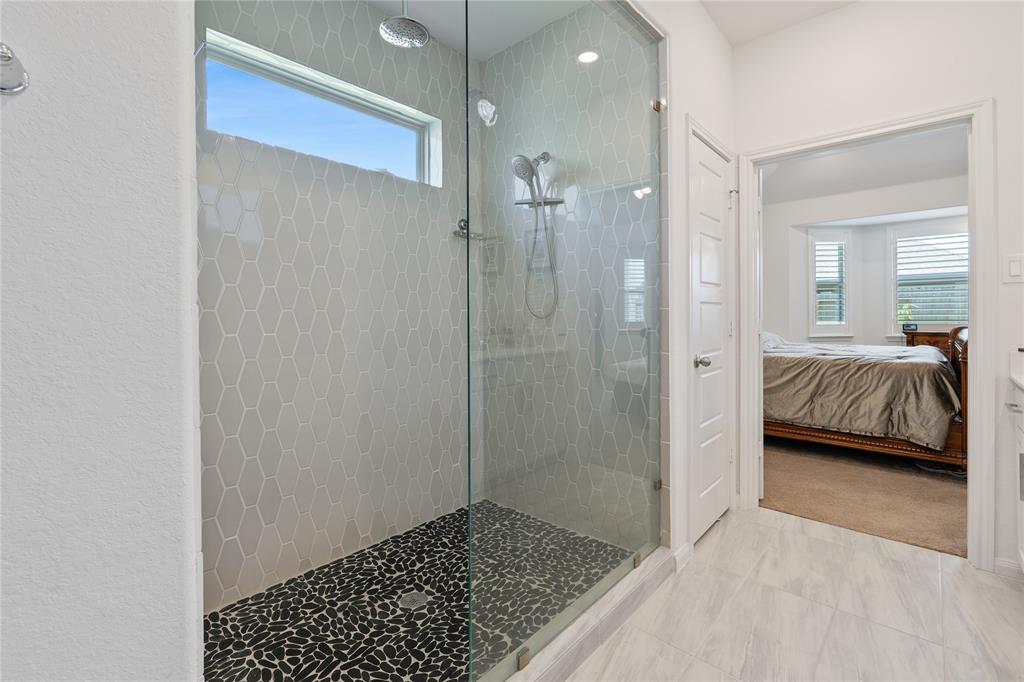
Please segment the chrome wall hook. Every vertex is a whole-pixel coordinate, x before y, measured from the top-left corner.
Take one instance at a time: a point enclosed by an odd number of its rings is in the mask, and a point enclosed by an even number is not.
[[[24,69],[20,61],[6,43],[0,43],[0,95],[14,95],[19,94],[29,87],[29,75]]]

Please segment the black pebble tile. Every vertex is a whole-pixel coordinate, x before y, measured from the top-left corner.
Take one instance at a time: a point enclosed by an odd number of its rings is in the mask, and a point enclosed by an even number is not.
[[[469,680],[469,622],[467,509],[463,508],[208,614],[205,620],[205,676],[208,681],[340,680],[434,681]],[[627,550],[576,533],[486,500],[473,504],[473,677],[488,671],[631,555]],[[412,610],[399,605],[399,599],[409,591],[424,592],[429,600]]]

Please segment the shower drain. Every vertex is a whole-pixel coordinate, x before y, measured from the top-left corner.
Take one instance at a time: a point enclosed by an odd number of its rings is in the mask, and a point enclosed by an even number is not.
[[[414,609],[422,606],[428,603],[429,598],[425,593],[418,591],[412,591],[401,596],[398,601],[399,606],[406,609]]]

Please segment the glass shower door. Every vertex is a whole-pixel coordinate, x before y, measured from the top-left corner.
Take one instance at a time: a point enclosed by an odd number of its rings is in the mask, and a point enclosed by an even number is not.
[[[470,481],[471,677],[503,680],[534,655],[659,543],[660,375],[660,301],[659,118],[651,106],[658,87],[658,37],[623,4],[607,1],[520,4],[512,0],[468,0],[469,216],[473,239],[467,240],[468,259],[471,477]],[[496,30],[524,12],[533,12],[528,32]]]

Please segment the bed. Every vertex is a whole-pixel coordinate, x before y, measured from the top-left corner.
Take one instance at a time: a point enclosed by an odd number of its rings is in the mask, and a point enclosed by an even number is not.
[[[967,467],[967,424],[968,328],[957,327],[949,331],[947,349],[924,346],[871,346],[793,343],[772,334],[763,334],[764,376],[764,435],[787,439],[830,444],[886,454],[940,462]]]

